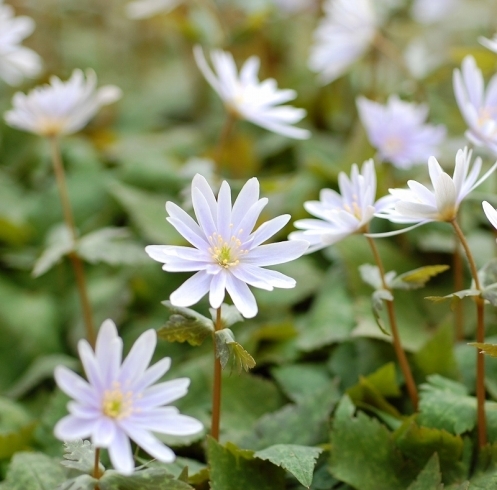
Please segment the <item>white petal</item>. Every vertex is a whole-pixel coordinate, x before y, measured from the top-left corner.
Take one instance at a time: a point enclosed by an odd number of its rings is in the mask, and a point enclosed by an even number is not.
[[[309,245],[308,242],[295,240],[288,241],[260,246],[250,251],[244,258],[244,262],[260,266],[265,266],[278,264],[288,262],[294,260],[304,254]]]
[[[54,376],[59,388],[72,398],[80,402],[91,401],[93,397],[93,391],[90,385],[82,378],[64,366],[57,366],[54,372]]]
[[[213,276],[211,281],[209,299],[211,307],[216,309],[220,307],[224,299],[225,295],[225,290],[227,271],[221,271],[221,272]]]
[[[111,443],[115,436],[116,432],[116,425],[114,421],[104,416],[103,416],[94,422],[92,437],[92,441],[95,446],[100,447],[108,447]]]
[[[114,468],[121,473],[125,475],[131,475],[134,470],[134,461],[130,442],[124,431],[119,427],[116,428],[115,436],[108,447],[109,457]]]
[[[170,299],[171,303],[176,306],[183,306],[187,307],[196,303],[209,291],[212,275],[207,274],[205,271],[200,271],[190,278],[181,286],[171,294]]]
[[[252,235],[251,248],[255,248],[265,241],[278,232],[287,224],[291,217],[290,215],[281,215],[266,222],[259,226],[256,231]]]
[[[95,422],[91,420],[79,418],[69,415],[58,421],[54,428],[54,435],[60,440],[67,441],[85,438],[88,438],[92,433]]]
[[[147,388],[142,397],[137,402],[137,406],[145,409],[168,404],[186,395],[190,382],[190,378],[178,378],[176,379],[157,384]]]
[[[129,353],[125,359],[121,367],[119,377],[120,381],[125,387],[127,383],[134,383],[142,377],[150,362],[154,353],[157,341],[157,335],[154,329],[149,329],[140,335],[133,345]]]
[[[151,456],[165,463],[172,463],[175,459],[175,455],[173,451],[162,443],[154,436],[147,431],[140,429],[129,424],[123,425],[123,426],[130,438]]]
[[[232,275],[228,275],[226,288],[235,306],[245,318],[251,318],[255,316],[258,310],[254,295],[252,293],[245,282],[239,280]]]
[[[482,201],[482,206],[486,216],[492,225],[497,229],[497,210],[486,201]]]

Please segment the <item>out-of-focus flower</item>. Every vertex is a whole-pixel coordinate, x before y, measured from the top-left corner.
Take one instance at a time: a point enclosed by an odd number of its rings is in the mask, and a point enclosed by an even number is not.
[[[462,115],[469,129],[465,133],[468,139],[476,145],[481,146],[485,146],[495,153],[497,153],[497,74],[492,77],[485,92],[484,82],[482,73],[477,66],[475,60],[472,56],[467,56],[463,59],[461,72],[457,69],[454,71],[453,82],[456,100]]]
[[[68,405],[70,414],[59,421],[54,430],[56,437],[64,441],[90,437],[94,446],[108,449],[111,461],[115,469],[125,474],[131,474],[135,468],[129,438],[153,457],[164,462],[172,462],[175,458],[173,451],[157,439],[152,432],[181,436],[191,435],[200,432],[203,427],[199,421],[189,416],[181,415],[175,407],[164,406],[186,395],[190,381],[187,377],[155,384],[169,369],[171,362],[170,358],[165,358],[148,368],[156,345],[156,332],[152,329],[144,332],[137,340],[122,365],[122,339],[118,336],[115,324],[107,319],[100,328],[94,353],[86,339],[78,343],[78,349],[88,382],[62,365],[55,369],[55,379],[60,388],[73,399]]]
[[[261,245],[282,228],[290,220],[290,215],[283,215],[266,222],[252,231],[261,212],[267,203],[267,198],[259,199],[259,181],[253,177],[244,185],[232,208],[230,186],[225,180],[222,184],[217,200],[204,177],[196,174],[192,183],[192,201],[198,224],[184,211],[172,202],[165,204],[169,216],[168,221],[195,247],[153,245],[146,247],[146,252],[155,260],[164,263],[163,269],[170,272],[189,271],[199,271],[169,296],[171,303],[177,306],[190,306],[196,303],[208,292],[211,308],[219,308],[227,291],[236,307],[245,318],[254,317],[258,311],[256,301],[248,285],[271,291],[274,287],[283,288],[294,288],[295,280],[279,272],[262,268],[291,261],[301,256],[308,247],[308,241],[291,241]]]
[[[374,11],[370,0],[326,0],[324,7],[325,14],[314,33],[314,41],[310,51],[309,68],[313,71],[319,73],[320,81],[325,84],[331,82],[344,74],[350,65],[363,55],[373,40],[376,32],[376,20]]]
[[[237,117],[247,120],[264,128],[291,138],[306,139],[310,137],[310,132],[305,129],[293,127],[292,125],[302,120],[306,114],[306,110],[286,105],[279,105],[296,98],[296,92],[291,89],[279,90],[275,79],[269,79],[259,82],[258,77],[260,62],[259,58],[255,56],[250,57],[244,64],[238,74],[237,68],[231,53],[215,49],[211,53],[211,58],[215,73],[210,67],[200,46],[194,46],[194,54],[196,62],[207,81],[222,99],[228,111]]]
[[[288,236],[292,240],[306,240],[310,242],[308,253],[318,250],[333,244],[354,233],[363,233],[367,231],[368,225],[376,213],[381,211],[391,204],[392,196],[386,196],[375,202],[376,190],[376,176],[373,159],[364,162],[360,173],[357,165],[353,163],[350,179],[344,172],[340,172],[338,179],[340,194],[331,189],[321,189],[319,201],[308,201],[304,203],[304,208],[319,219],[308,219],[298,220],[294,223],[295,227],[306,231],[293,232]]]
[[[102,106],[112,103],[120,98],[122,93],[118,87],[110,85],[96,89],[97,79],[95,72],[91,70],[87,71],[86,80],[81,70],[74,70],[70,79],[65,82],[54,76],[50,80],[50,84],[37,87],[30,91],[27,95],[20,92],[16,93],[13,98],[13,108],[5,113],[5,120],[10,126],[40,135],[49,137],[74,133],[83,128]]]
[[[142,19],[151,17],[160,12],[168,13],[181,3],[184,0],[137,0],[131,2],[126,5],[126,13],[129,18],[136,19]]]
[[[492,225],[493,227],[497,229],[497,211],[491,204],[486,201],[482,201],[482,206],[486,216]]]
[[[478,38],[478,40],[483,46],[496,53],[497,53],[497,35],[496,33],[492,39],[489,39],[482,36]]]
[[[422,24],[430,24],[435,23],[444,19],[448,13],[456,7],[460,0],[414,0],[411,9],[411,15],[413,19]]]
[[[436,126],[425,123],[429,110],[427,105],[411,103],[400,100],[396,95],[390,95],[386,106],[362,97],[357,98],[357,104],[360,118],[367,132],[369,140],[378,151],[382,160],[390,162],[397,167],[407,169],[416,164],[425,162],[428,157],[437,153],[437,148],[445,138],[446,130],[442,125]]]
[[[472,151],[467,148],[457,151],[453,176],[451,178],[442,168],[435,157],[431,157],[428,161],[428,166],[432,189],[425,186],[414,180],[407,181],[409,189],[390,189],[390,193],[396,200],[393,205],[382,211],[375,216],[387,219],[394,223],[409,223],[419,225],[433,221],[450,222],[456,219],[459,207],[464,198],[484,181],[497,167],[497,162],[478,180],[482,162],[479,157],[471,164]],[[393,232],[381,235],[385,236],[396,234],[398,230]]]
[[[17,85],[21,83],[25,77],[32,78],[36,76],[40,73],[42,64],[41,59],[38,54],[31,50],[19,44],[33,32],[35,26],[34,21],[30,17],[24,16],[14,17],[14,12],[11,6],[3,5],[3,0],[0,0],[0,76],[6,82],[11,85]]]

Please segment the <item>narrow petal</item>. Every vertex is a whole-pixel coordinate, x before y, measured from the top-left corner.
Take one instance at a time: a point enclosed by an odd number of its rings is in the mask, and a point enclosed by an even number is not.
[[[190,378],[178,378],[176,379],[156,384],[146,389],[142,397],[137,402],[138,407],[148,408],[168,404],[186,395],[190,382]]]
[[[95,421],[93,420],[79,418],[69,415],[58,421],[54,428],[54,434],[59,440],[66,441],[70,441],[80,439],[87,438],[92,434]]]
[[[259,226],[252,236],[251,249],[257,247],[264,242],[277,233],[287,224],[291,217],[290,215],[281,215],[266,222]]]
[[[121,473],[125,475],[131,475],[133,472],[135,467],[133,457],[131,446],[129,439],[125,432],[119,427],[116,430],[115,435],[108,447],[109,457],[114,468]]]
[[[245,318],[252,318],[256,315],[258,310],[254,295],[252,293],[246,283],[237,279],[232,275],[228,275],[226,288],[235,306]]]
[[[435,195],[437,206],[441,219],[445,220],[454,218],[457,212],[456,198],[457,198],[455,186],[453,181],[449,175],[445,173],[442,173],[434,184]]]
[[[244,262],[260,266],[265,266],[278,264],[288,262],[294,260],[304,254],[309,245],[308,242],[295,240],[265,245],[263,245],[250,251],[244,259]]]
[[[210,288],[209,299],[211,307],[216,309],[220,307],[224,299],[225,295],[226,275],[229,273],[225,271],[221,271],[220,273],[213,276],[211,282]]]
[[[142,377],[150,362],[156,346],[157,340],[156,330],[150,329],[140,335],[133,345],[128,355],[125,359],[120,370],[119,379],[124,388],[128,384],[134,383],[138,379]]]
[[[232,222],[235,229],[238,229],[240,223],[248,209],[259,200],[259,182],[257,178],[254,177],[249,179],[242,188],[233,206],[231,222]]]
[[[176,306],[183,306],[187,307],[196,303],[209,291],[212,275],[207,274],[205,271],[200,271],[186,281],[175,291],[171,294],[170,299],[171,303]]]
[[[497,229],[497,210],[486,201],[482,201],[482,206],[486,216],[492,225],[493,227]]]
[[[91,386],[82,378],[64,366],[57,366],[54,372],[54,376],[59,388],[72,398],[78,401],[83,402],[93,399],[93,391]]]
[[[116,433],[116,425],[114,421],[106,417],[103,416],[94,422],[94,425],[92,435],[92,442],[95,446],[100,447],[108,447],[111,443]]]
[[[175,456],[174,452],[160,441],[148,431],[135,427],[131,424],[122,425],[123,427],[130,438],[147,453],[154,458],[166,463],[170,463],[175,460]]]
[[[152,366],[148,368],[140,378],[136,380],[135,384],[130,388],[132,391],[139,392],[150,386],[157,381],[169,370],[171,363],[171,358],[167,357],[162,359],[156,363]]]

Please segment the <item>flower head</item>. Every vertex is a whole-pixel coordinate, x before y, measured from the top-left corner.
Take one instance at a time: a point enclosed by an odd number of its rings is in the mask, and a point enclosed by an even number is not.
[[[327,84],[340,77],[348,68],[354,62],[367,50],[376,33],[376,19],[371,0],[326,0],[324,7],[325,14],[314,33],[314,42],[311,48],[309,63],[309,68],[313,71],[319,73],[321,82]]]
[[[169,12],[182,2],[182,0],[136,0],[126,4],[126,12],[128,17],[134,19],[142,19],[151,17],[160,12],[168,13]]]
[[[20,45],[21,42],[33,32],[35,26],[34,22],[30,17],[24,16],[14,17],[14,12],[11,6],[3,5],[3,0],[0,0],[0,77],[4,79],[9,85],[17,85],[21,83],[25,77],[34,77],[40,73],[41,69],[41,58],[32,50]]]
[[[486,92],[485,90],[483,77],[481,72],[476,65],[475,59],[471,56],[467,56],[463,59],[461,72],[457,69],[454,71],[453,82],[456,100],[462,115],[468,127],[466,133],[466,137],[477,146],[485,146],[497,154],[497,75],[493,76],[489,83]]]
[[[91,70],[87,71],[86,80],[81,70],[75,70],[67,83],[54,76],[50,78],[50,84],[37,87],[27,94],[17,92],[13,98],[13,108],[5,113],[5,120],[10,126],[44,136],[54,136],[70,134],[78,131],[83,128],[96,113],[100,107],[111,103],[121,98],[121,91],[117,86],[109,85],[96,89],[97,79],[96,74]]]
[[[338,179],[340,194],[331,189],[321,189],[319,201],[308,201],[304,203],[304,208],[319,219],[307,219],[299,220],[294,223],[295,227],[306,231],[292,232],[289,237],[291,240],[298,239],[304,239],[310,242],[309,252],[315,251],[335,243],[352,234],[366,232],[369,223],[376,213],[381,211],[390,204],[392,198],[387,196],[375,202],[376,190],[376,176],[373,159],[365,161],[360,172],[357,165],[353,163],[350,179],[344,172],[340,172]]]
[[[432,221],[451,222],[456,218],[460,204],[468,194],[482,183],[497,168],[497,162],[478,180],[482,162],[478,157],[471,165],[472,152],[467,147],[457,152],[453,177],[449,176],[442,168],[436,159],[432,156],[428,161],[428,166],[432,187],[431,189],[413,180],[408,181],[408,189],[389,189],[396,200],[393,205],[376,215],[396,223],[412,223],[419,225]]]
[[[246,182],[232,207],[230,186],[225,180],[222,184],[217,200],[204,177],[197,174],[192,181],[192,201],[198,224],[184,211],[172,202],[166,203],[166,209],[169,214],[168,220],[194,247],[153,245],[146,247],[146,252],[155,260],[164,263],[163,269],[170,272],[187,271],[198,271],[170,296],[171,304],[178,306],[191,306],[209,292],[210,305],[214,308],[219,308],[227,291],[236,307],[244,317],[250,318],[257,314],[257,303],[248,285],[271,291],[274,287],[294,288],[295,280],[281,273],[262,267],[291,261],[301,256],[308,247],[307,241],[284,242],[260,245],[279,231],[290,219],[290,215],[283,215],[266,222],[253,231],[255,225],[262,210],[269,201],[265,198],[259,199],[259,182],[255,177]]]
[[[258,75],[260,61],[258,57],[252,56],[246,61],[238,74],[236,65],[231,54],[220,50],[213,50],[210,54],[215,73],[210,67],[200,46],[194,46],[194,55],[198,66],[207,81],[222,99],[228,111],[237,117],[247,120],[270,131],[295,139],[306,139],[310,137],[310,132],[305,129],[293,127],[292,125],[302,120],[306,114],[305,110],[287,105],[281,106],[280,104],[293,100],[297,95],[295,91],[290,89],[279,90],[274,79],[269,79],[259,82]]]
[[[155,384],[168,370],[171,362],[170,358],[165,358],[148,368],[156,345],[156,330],[148,330],[139,337],[122,364],[122,339],[118,336],[115,324],[107,319],[100,328],[94,353],[86,340],[80,340],[78,348],[88,382],[62,365],[55,369],[55,379],[60,388],[73,399],[68,405],[70,414],[59,421],[54,430],[56,437],[62,440],[72,440],[89,437],[96,447],[108,448],[110,459],[115,469],[126,474],[132,473],[134,468],[133,457],[129,440],[131,439],[154,458],[164,462],[172,462],[175,458],[173,451],[158,440],[151,432],[183,436],[194,434],[202,430],[202,424],[194,418],[180,414],[176,408],[163,406],[186,395],[190,381],[187,377]]]
[[[418,105],[400,100],[396,95],[391,95],[387,104],[383,105],[369,100],[364,97],[358,97],[357,102],[360,118],[367,132],[370,142],[378,151],[382,160],[390,162],[397,167],[406,169],[425,161],[429,156],[434,154],[438,146],[445,137],[446,131],[444,126],[436,126],[424,124],[429,108],[425,105]]]

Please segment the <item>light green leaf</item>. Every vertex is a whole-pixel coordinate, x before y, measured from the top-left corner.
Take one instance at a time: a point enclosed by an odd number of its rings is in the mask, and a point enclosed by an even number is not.
[[[425,286],[425,285],[431,278],[451,268],[447,265],[432,265],[419,268],[402,274],[396,277],[394,281],[392,282],[391,287],[397,289],[407,289],[405,290],[417,289]]]
[[[82,473],[90,474],[94,470],[95,460],[95,447],[87,440],[84,441],[80,439],[73,441],[64,442],[64,460],[60,463],[66,467],[77,470]],[[99,467],[102,474],[105,470],[104,466],[100,463]]]
[[[488,286],[497,285],[497,259],[492,259],[487,263],[478,271],[478,275],[481,285],[484,289],[490,287]]]
[[[497,357],[497,344],[479,343],[468,343],[468,345],[473,346],[480,350],[482,352],[492,357]]]
[[[83,474],[65,481],[64,483],[58,486],[56,490],[94,490],[98,481],[98,480],[91,476],[87,474]]]
[[[182,481],[174,479],[174,477],[168,473],[165,467],[157,465],[152,467],[141,470],[135,471],[132,475],[126,476],[112,470],[106,471],[99,481],[100,490],[195,490],[190,485]]]
[[[441,490],[444,488],[442,484],[442,477],[440,470],[439,459],[437,453],[435,452],[426,465],[417,477],[415,481],[409,486],[407,490]]]
[[[481,292],[476,289],[468,289],[456,292],[455,292],[445,296],[427,296],[425,299],[429,300],[436,303],[445,301],[449,299],[454,300],[460,300],[466,297],[472,297],[470,296],[476,297],[480,296]]]
[[[238,343],[235,341],[233,333],[230,329],[225,328],[215,332],[216,354],[219,359],[223,370],[230,362],[232,368],[235,367],[239,373],[243,370],[248,371],[254,367],[256,363],[252,356]]]
[[[46,242],[46,248],[35,264],[32,273],[34,277],[38,277],[45,273],[61,260],[64,256],[70,253],[74,248],[74,243],[70,232],[65,225],[59,225],[51,230],[48,235]]]
[[[372,304],[373,314],[375,320],[382,333],[386,335],[390,336],[390,334],[385,328],[382,323],[381,315],[380,313],[383,309],[384,305],[384,301],[393,301],[394,297],[390,291],[385,289],[377,289],[371,296],[372,300]]]
[[[20,404],[3,397],[0,397],[0,459],[9,458],[16,452],[27,449],[33,438],[33,434],[36,424],[25,408]]]
[[[308,446],[292,445],[278,444],[255,453],[254,457],[264,460],[268,460],[274,464],[283,468],[292,474],[304,487],[309,488],[312,482],[313,471],[320,453],[322,452],[322,449]]]
[[[168,308],[172,313],[166,324],[157,331],[160,338],[169,342],[186,342],[194,346],[202,344],[204,340],[214,332],[214,326],[212,321],[204,316],[189,308],[179,307],[173,306],[168,300],[161,303]]]

